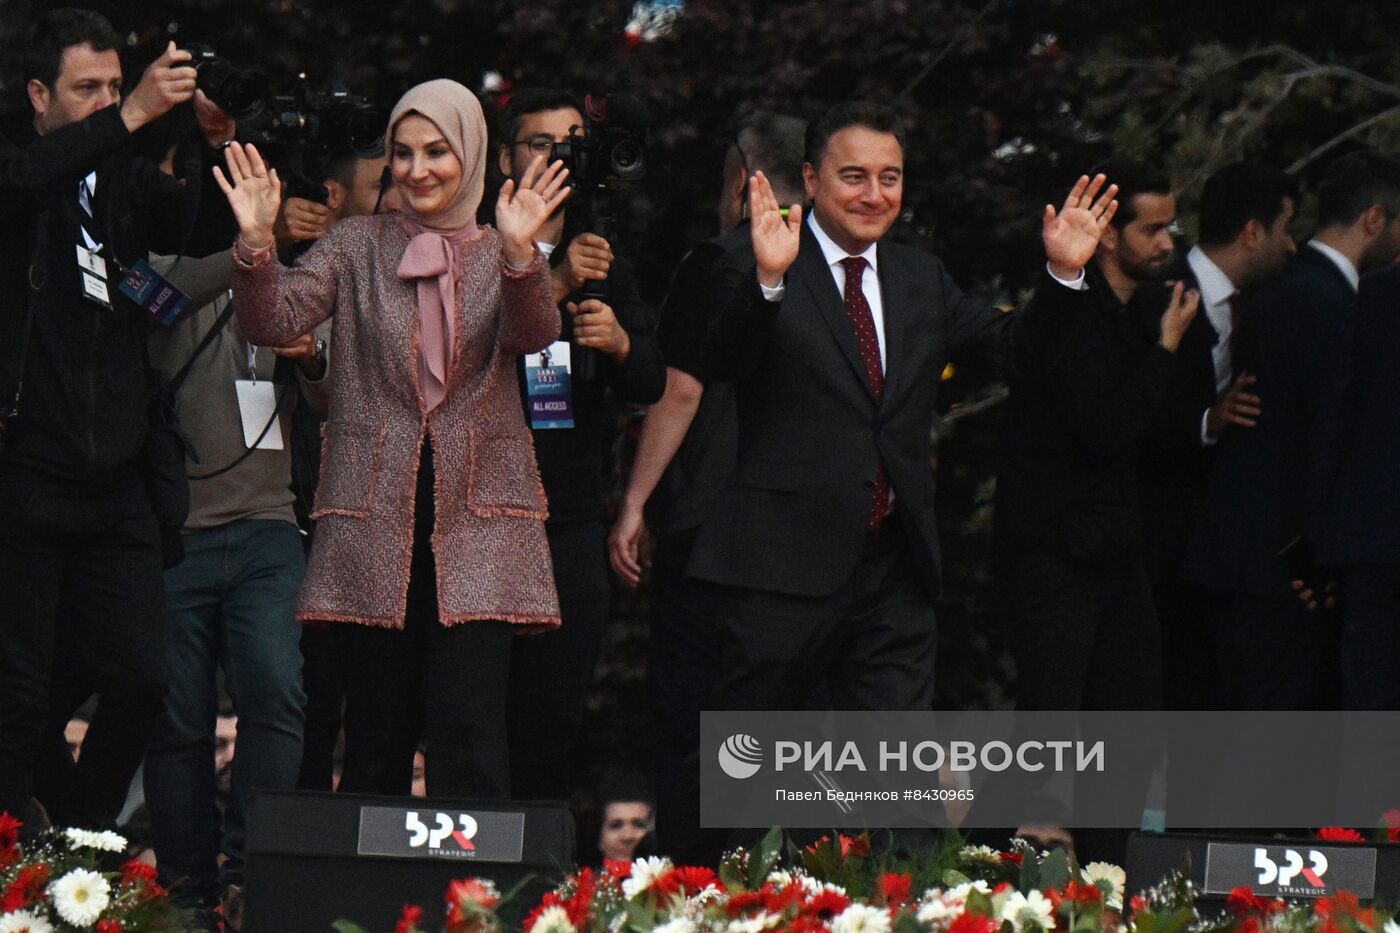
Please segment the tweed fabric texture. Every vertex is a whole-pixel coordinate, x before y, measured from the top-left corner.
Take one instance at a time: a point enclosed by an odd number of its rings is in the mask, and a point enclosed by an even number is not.
[[[266,256],[250,266],[235,262],[234,299],[240,327],[255,344],[283,345],[333,315],[336,356],[329,377],[329,417],[323,429],[321,478],[312,515],[318,522],[296,612],[299,620],[347,622],[402,628],[411,563],[418,456],[425,434],[433,444],[436,473],[436,524],[433,535],[440,621],[448,625],[479,619],[502,619],[530,631],[559,625],[559,613],[544,525],[547,512],[530,433],[523,416],[516,371],[517,356],[544,348],[559,336],[561,320],[551,298],[547,263],[538,251],[527,269],[512,271],[504,261],[499,233],[488,227],[459,251],[456,336],[445,399],[429,412],[418,387],[420,326],[415,283],[398,278],[397,267],[411,235],[396,214],[340,221],[291,269]]]

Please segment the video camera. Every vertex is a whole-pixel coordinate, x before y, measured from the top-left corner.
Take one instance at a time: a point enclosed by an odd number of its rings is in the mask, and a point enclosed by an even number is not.
[[[645,180],[649,161],[649,113],[640,98],[624,93],[612,93],[600,98],[585,96],[585,126],[575,129],[567,141],[555,145],[552,157],[563,161],[580,193],[610,194],[625,190]]]
[[[245,122],[256,118],[262,111],[270,90],[270,84],[266,76],[259,73],[240,70],[218,55],[212,47],[198,43],[188,43],[183,49],[192,55],[191,65],[196,71],[198,88],[214,103],[237,122]]]
[[[323,90],[313,90],[304,81],[293,94],[272,97],[255,128],[274,144],[284,149],[290,195],[324,203],[329,194],[319,180],[328,164],[337,155],[349,153],[366,159],[384,155],[388,112],[374,105],[366,97],[352,94],[342,86],[332,85]]]

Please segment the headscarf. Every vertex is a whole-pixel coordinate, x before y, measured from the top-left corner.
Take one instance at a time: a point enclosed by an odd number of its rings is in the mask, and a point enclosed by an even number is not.
[[[401,280],[416,280],[420,329],[418,386],[430,412],[444,399],[455,340],[459,259],[463,246],[479,234],[474,218],[484,189],[487,130],[480,102],[464,85],[443,78],[416,85],[401,98],[391,113],[385,151],[391,160],[395,128],[404,117],[416,113],[432,121],[462,164],[462,178],[457,192],[445,208],[431,215],[416,214],[405,197],[400,217],[412,236],[396,272]]]

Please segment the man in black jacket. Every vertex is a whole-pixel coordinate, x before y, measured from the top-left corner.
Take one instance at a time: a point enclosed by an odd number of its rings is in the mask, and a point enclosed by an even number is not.
[[[559,210],[541,231],[540,247],[550,258],[563,325],[560,340],[545,352],[525,358],[526,395],[541,478],[549,505],[547,528],[562,619],[559,631],[516,641],[512,649],[509,709],[512,792],[524,798],[566,798],[571,756],[580,733],[588,691],[612,604],[606,541],[605,456],[613,447],[615,410],[607,402],[609,389],[625,403],[649,404],[660,398],[665,386],[664,362],[630,265],[614,255],[610,243],[593,233],[573,233],[585,204],[573,203],[567,212]],[[556,146],[584,127],[584,118],[573,97],[564,92],[528,89],[516,92],[503,116],[498,165],[506,177],[516,177],[538,156],[550,158]],[[543,364],[568,369],[567,417],[530,396],[530,374]],[[606,300],[584,296],[585,286],[604,284]],[[551,392],[549,403],[565,401]]]
[[[1249,429],[1260,414],[1254,373],[1233,374],[1232,354],[1236,321],[1242,316],[1246,293],[1279,271],[1296,249],[1289,232],[1298,196],[1298,181],[1276,168],[1238,161],[1218,170],[1204,183],[1199,214],[1200,242],[1166,272],[1167,280],[1180,280],[1201,292],[1201,308],[1183,338],[1177,354],[1180,364],[1144,446],[1140,487],[1147,566],[1162,637],[1164,698],[1171,709],[1210,708],[1222,674],[1214,670],[1204,647],[1211,633],[1198,592],[1181,578],[1181,566],[1192,527],[1202,507],[1209,457],[1224,432]],[[1150,319],[1154,309],[1143,310]]]
[[[33,780],[55,674],[55,637],[59,620],[73,627],[92,664],[101,699],[71,788],[53,820],[99,827],[115,818],[161,708],[164,686],[164,637],[160,537],[141,471],[150,395],[144,345],[150,318],[117,289],[127,269],[154,249],[175,252],[187,223],[183,189],[131,151],[131,133],[195,94],[195,73],[172,43],[123,102],[118,35],[95,13],[65,9],[43,13],[29,31],[26,63],[32,116],[0,140],[0,329],[0,402],[5,416],[0,461],[0,563],[5,569],[0,589],[0,808],[34,820]]]
[[[1346,422],[1359,274],[1393,260],[1400,248],[1400,161],[1376,152],[1361,151],[1340,158],[1329,166],[1318,189],[1318,232],[1287,268],[1252,300],[1235,344],[1235,370],[1256,375],[1262,410],[1253,429],[1225,433],[1216,448],[1210,470],[1206,505],[1185,561],[1186,578],[1209,589],[1218,614],[1210,643],[1220,669],[1230,672],[1222,702],[1234,709],[1310,709],[1335,702],[1328,692],[1335,683],[1336,647],[1330,618],[1307,609],[1294,595],[1293,580],[1318,583],[1315,555],[1322,536]]]

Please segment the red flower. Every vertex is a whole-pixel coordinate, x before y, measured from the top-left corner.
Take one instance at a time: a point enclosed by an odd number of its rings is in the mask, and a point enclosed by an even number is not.
[[[670,871],[658,878],[654,886],[661,895],[671,895],[682,893],[693,895],[703,890],[711,884],[717,884],[717,878],[713,870],[703,867],[684,866]]]
[[[473,902],[486,909],[494,908],[499,901],[499,897],[488,884],[477,878],[473,877],[468,879],[454,880],[448,885],[447,900],[451,903],[463,904],[467,902]]]
[[[762,908],[764,901],[764,894],[760,891],[751,891],[747,892],[740,892],[731,896],[726,905],[726,911],[730,917],[737,917],[755,908]],[[528,930],[528,923],[525,928]]]
[[[998,921],[990,917],[971,913],[963,913],[952,921],[947,933],[997,933],[1000,927]]]
[[[630,877],[632,868],[632,860],[620,860],[604,859],[604,868],[608,875],[619,881]]]
[[[878,889],[881,896],[887,904],[903,904],[908,902],[912,883],[912,875],[908,873],[897,874],[893,873],[886,873],[878,880]]]
[[[829,835],[824,835],[804,848],[806,851],[815,854],[819,849],[825,845],[829,845],[831,841]],[[845,839],[844,835],[842,838]]]
[[[556,891],[552,891],[545,894],[538,905],[527,915],[522,925],[522,929],[528,933],[542,914],[551,907],[562,906],[562,899]]]
[[[10,849],[18,846],[19,830],[24,824],[6,811],[2,811],[0,815],[0,849]]]
[[[1001,853],[1001,861],[1020,866],[1023,861],[1023,854],[1018,851]]]
[[[122,924],[117,920],[112,918],[109,918],[98,921],[95,928],[95,933],[123,933],[123,929]]]
[[[1236,928],[1235,933],[1261,933],[1261,930],[1258,918],[1254,916],[1250,916],[1243,919]]]
[[[1335,827],[1325,827],[1317,831],[1317,837],[1323,840],[1337,842],[1366,842],[1365,837],[1354,829]]]
[[[1237,886],[1230,891],[1227,901],[1227,909],[1236,916],[1242,918],[1249,915],[1263,913],[1265,909],[1263,900],[1254,894],[1250,886]]]
[[[584,867],[576,878],[574,893],[564,905],[565,910],[573,926],[578,929],[585,929],[592,904],[592,900],[597,887],[592,868]]]
[[[836,891],[828,889],[824,889],[819,893],[813,896],[806,901],[804,912],[825,921],[833,919],[851,905],[850,898]]]
[[[856,837],[850,837],[839,833],[839,838],[842,857],[869,857],[871,853],[871,843],[868,834],[862,834]]]
[[[395,933],[415,933],[418,924],[422,917],[423,910],[420,906],[412,905],[404,905],[401,916],[395,927]]]
[[[1002,881],[993,888],[993,894],[996,895],[1013,889],[1013,885],[1007,881]]]
[[[6,888],[0,903],[6,913],[21,909],[32,903],[40,903],[45,899],[44,890],[48,883],[52,874],[50,866],[45,863],[36,863],[22,868],[14,879]]]
[[[133,886],[138,882],[151,883],[156,882],[157,872],[155,868],[136,859],[132,859],[125,863],[122,868],[120,884],[124,886]]]
[[[1142,912],[1149,908],[1149,902],[1147,898],[1140,894],[1131,896],[1129,903],[1129,909],[1134,914]]]
[[[784,913],[789,907],[800,904],[803,898],[803,891],[799,885],[787,885],[780,889],[771,883],[766,883],[759,892],[763,897],[763,909],[769,913],[780,914]]]

